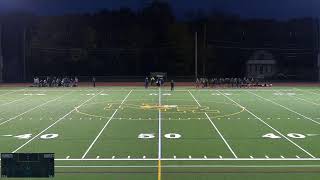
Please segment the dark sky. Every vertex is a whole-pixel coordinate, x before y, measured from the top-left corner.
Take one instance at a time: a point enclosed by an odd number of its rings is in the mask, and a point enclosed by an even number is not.
[[[208,12],[215,10],[234,13],[246,18],[274,18],[283,19],[295,17],[316,16],[320,16],[320,0],[166,0],[171,4],[177,16],[182,17],[185,15],[186,11],[193,10],[203,10]],[[58,14],[80,12],[94,12],[100,9],[106,8],[109,9],[117,9],[123,6],[127,6],[136,10],[142,7],[144,3],[151,0],[0,0],[0,12],[8,12],[20,10],[35,12],[35,13],[43,15],[52,14]]]

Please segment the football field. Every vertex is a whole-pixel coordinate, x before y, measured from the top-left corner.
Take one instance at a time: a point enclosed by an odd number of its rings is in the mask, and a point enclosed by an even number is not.
[[[166,87],[145,89],[141,87],[110,87],[48,88],[13,87],[0,89],[0,153],[17,152],[34,152],[55,153],[55,179],[104,179],[117,180],[121,179],[140,180],[207,180],[211,179],[234,180],[258,179],[263,180],[275,179],[288,180],[320,179],[320,87],[290,87],[222,89],[196,89],[192,87],[179,87],[172,91]]]

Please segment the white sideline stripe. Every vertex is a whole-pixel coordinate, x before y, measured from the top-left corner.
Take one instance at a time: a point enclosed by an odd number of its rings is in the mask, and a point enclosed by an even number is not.
[[[59,122],[69,115],[77,109],[75,108],[73,108],[73,109],[63,116],[49,126],[36,135],[32,138],[26,142],[22,145],[12,152],[13,153],[15,153],[25,146],[39,136],[46,131]],[[82,103],[77,107],[80,107],[91,100],[95,97],[102,92],[104,92],[102,91],[104,90],[100,91],[97,95],[93,96]]]
[[[320,122],[316,121],[311,118],[306,116],[291,109],[280,104],[269,99],[263,97],[252,92],[248,91],[246,91],[260,98],[270,102],[279,106],[285,109],[298,115],[305,118],[306,119],[307,119],[315,123],[320,125]]]
[[[51,88],[46,89],[42,88],[38,89],[31,89],[23,88],[25,89],[14,90],[14,92],[26,90],[27,91],[32,91],[39,92],[37,91],[44,92],[61,92],[61,91],[65,92],[69,91],[74,92],[82,92],[87,93],[85,92],[91,93],[89,92],[95,93],[93,92],[97,92],[100,90],[89,90],[81,89],[77,90],[68,88],[64,89],[49,89]],[[205,92],[209,92],[217,90],[229,92],[227,91],[237,91],[241,92],[246,90],[242,89],[228,88],[213,88],[211,89],[189,89],[191,91],[196,92],[196,91]],[[282,89],[268,88],[264,89],[262,88],[260,89],[250,89],[249,91],[257,92],[262,91],[260,92],[267,91],[283,91],[300,92],[305,90],[299,90],[298,88],[290,89]],[[116,89],[102,88],[98,88],[101,89],[106,90],[110,92],[120,92],[129,91],[126,89]],[[145,90],[144,88],[142,89],[133,89],[133,91],[140,92],[138,91],[144,92],[148,91],[149,92],[154,92],[158,90],[156,89],[151,89]],[[189,90],[188,89],[178,89],[176,91],[186,92]],[[0,89],[0,93],[2,91],[11,91],[13,90],[8,90]],[[169,90],[164,90],[162,91],[170,92],[172,91],[168,89]],[[316,91],[318,90],[313,90]]]
[[[0,127],[1,126],[6,123],[15,119],[21,116],[34,110],[45,105],[49,103],[57,100],[68,94],[72,93],[70,92],[68,93],[67,93],[54,99],[48,101],[39,105],[28,110],[18,115],[16,115],[16,116],[9,119],[0,123]]]
[[[0,106],[3,106],[11,104],[15,102],[20,101],[28,97],[22,97],[24,98],[20,98],[6,103],[2,104],[0,104]]]
[[[161,161],[320,161],[320,158],[274,158],[268,158],[270,159],[264,158],[206,158],[208,159],[202,158],[191,158],[193,159],[185,158],[162,158]],[[54,159],[57,161],[158,161],[158,158],[148,158],[144,159],[140,158],[130,158],[132,159],[123,158],[113,159],[109,158],[91,159],[88,158],[84,159]]]
[[[320,167],[320,165],[164,165],[161,167],[166,168],[211,168],[209,167],[215,168],[213,167],[220,168],[290,168],[309,167]],[[72,166],[54,166],[57,168],[157,168],[158,166],[153,165],[147,166],[149,165],[125,166],[127,165],[119,166],[112,166],[114,165],[106,166],[108,165],[102,166],[104,165],[98,166],[93,166],[95,165],[89,166],[74,166],[70,165]]]
[[[287,140],[297,147],[304,152],[310,156],[310,157],[315,158],[315,156],[314,156],[310,153],[294,142],[286,136],[284,135],[280,132],[264,121],[253,113],[246,108],[241,105],[229,97],[224,95],[225,94],[221,94],[231,101],[240,107],[245,109],[246,111],[257,119],[264,124],[270,128],[274,131],[276,132],[285,139]],[[218,92],[220,93],[219,90]]]
[[[159,107],[158,112],[159,119],[158,124],[158,159],[161,160],[162,156],[162,132],[160,131],[162,131],[161,127],[162,129],[161,125],[162,127],[161,118],[161,110]],[[159,97],[158,101],[160,108],[161,106],[161,87],[159,87],[158,91]]]
[[[132,91],[132,89],[122,101],[118,108],[117,108],[109,119],[104,126],[100,131],[93,141],[88,148],[84,154],[83,153],[82,159],[84,159],[95,143],[101,135],[102,134],[104,130],[108,125],[111,121],[114,116],[117,112],[121,106],[125,101],[131,93]],[[100,94],[102,91],[99,93]]]
[[[237,156],[226,140],[219,130],[213,122],[206,112],[204,113],[214,128],[224,142],[225,144],[228,148],[235,158],[239,158]],[[190,91],[188,91],[189,93],[196,102],[197,103],[200,108],[201,106],[200,104]]]

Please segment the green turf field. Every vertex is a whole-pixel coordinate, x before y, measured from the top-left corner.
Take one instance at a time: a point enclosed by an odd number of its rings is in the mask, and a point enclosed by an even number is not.
[[[178,88],[172,93],[168,88],[153,88],[146,90],[139,87],[60,88],[31,88],[17,87],[15,88],[0,88],[0,152],[54,152],[56,159],[56,175],[54,179],[77,179],[140,180],[144,179],[151,180],[245,180],[249,179],[260,180],[308,180],[320,179],[320,88],[312,87],[281,87],[254,89],[210,89]]]

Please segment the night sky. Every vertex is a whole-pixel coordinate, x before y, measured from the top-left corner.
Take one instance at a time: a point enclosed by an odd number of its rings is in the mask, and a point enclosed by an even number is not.
[[[168,0],[172,6],[175,14],[179,17],[184,17],[187,11],[194,10],[202,10],[208,12],[215,10],[225,12],[229,12],[234,14],[238,14],[242,17],[247,18],[271,18],[284,19],[297,17],[316,16],[320,17],[320,0]],[[41,15],[52,15],[68,13],[87,12],[94,12],[101,9],[117,9],[121,7],[126,6],[136,10],[142,8],[144,3],[151,0],[0,0],[0,12],[5,13],[20,10],[31,12]]]

